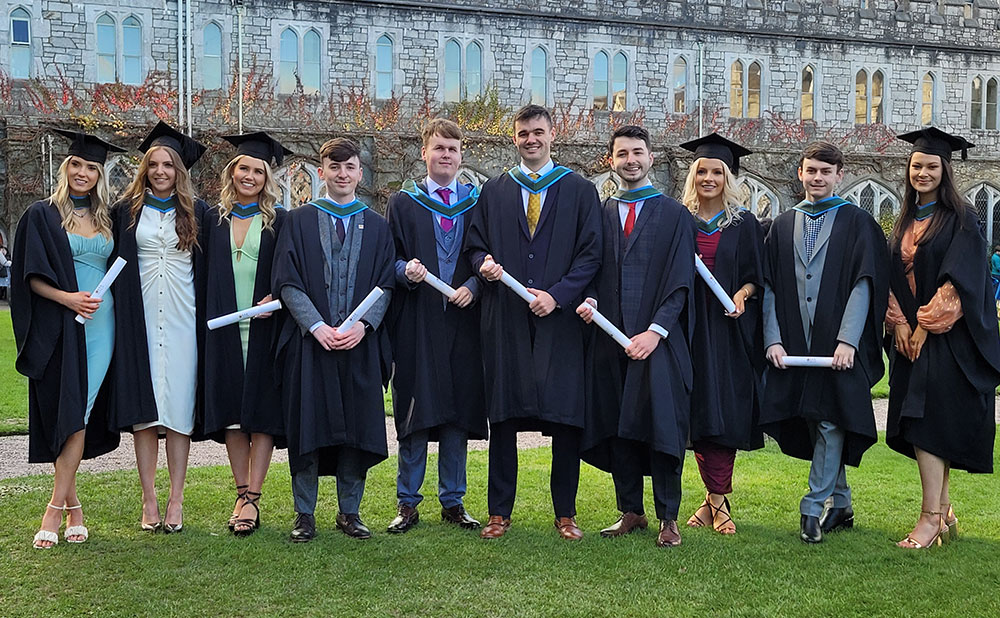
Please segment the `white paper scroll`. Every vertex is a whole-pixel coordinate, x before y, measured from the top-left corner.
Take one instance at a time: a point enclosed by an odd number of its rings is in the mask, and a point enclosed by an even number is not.
[[[809,367],[832,368],[833,362],[833,357],[792,356],[784,356],[783,361],[786,367]]]
[[[243,320],[252,318],[263,313],[273,312],[281,309],[282,305],[280,300],[274,300],[265,304],[252,307],[244,310],[231,313],[208,320],[207,325],[210,330],[214,330]]]
[[[529,303],[533,302],[536,298],[536,296],[528,291],[525,287],[508,273],[504,271],[501,277],[500,281],[508,287],[524,300]]]
[[[728,313],[732,313],[736,308],[733,301],[698,255],[695,255],[695,267],[697,271],[712,292],[722,304]]]
[[[101,299],[125,266],[127,261],[119,256],[108,270],[97,286],[91,294],[91,298]],[[75,319],[79,324],[83,324],[87,321],[83,316],[77,315]]]
[[[584,302],[579,307],[587,307],[591,309],[593,322],[606,333],[610,336],[620,345],[624,348],[628,348],[631,344],[631,340],[614,325],[594,307],[588,303]]]
[[[339,334],[344,334],[352,328],[358,321],[362,319],[375,303],[381,298],[384,293],[382,289],[376,286],[362,301],[357,307],[336,330]]]
[[[429,272],[427,272],[423,281],[429,285],[449,299],[456,293],[456,290],[436,276]]]

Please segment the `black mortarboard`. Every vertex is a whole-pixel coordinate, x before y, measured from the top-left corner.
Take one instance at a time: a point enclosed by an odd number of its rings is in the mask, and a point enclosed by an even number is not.
[[[108,152],[123,152],[127,150],[107,142],[96,136],[83,133],[59,129],[52,129],[57,133],[70,140],[68,155],[75,155],[88,161],[101,164],[106,163]]]
[[[180,157],[185,167],[189,169],[197,162],[207,149],[204,145],[176,130],[165,122],[161,121],[149,132],[137,149],[144,153],[154,146],[163,146],[174,150]]]
[[[694,153],[696,158],[711,158],[721,160],[727,164],[734,175],[739,171],[739,158],[752,154],[753,152],[715,133],[679,145],[681,147]]]
[[[926,127],[919,130],[896,136],[900,139],[913,144],[912,152],[919,152],[927,154],[939,155],[944,160],[950,161],[952,152],[961,150],[961,160],[967,160],[967,151],[975,146],[962,137],[951,135],[934,127]]]
[[[263,131],[247,134],[225,136],[221,137],[236,147],[238,155],[245,155],[260,159],[275,165],[281,165],[284,157],[293,153]]]

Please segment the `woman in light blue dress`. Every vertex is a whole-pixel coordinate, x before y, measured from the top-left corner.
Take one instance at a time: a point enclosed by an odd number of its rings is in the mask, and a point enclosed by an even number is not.
[[[55,472],[53,494],[32,545],[38,549],[48,549],[57,544],[64,514],[66,518],[65,541],[80,544],[89,538],[76,488],[76,472],[81,459],[95,457],[118,447],[118,434],[110,428],[107,377],[114,345],[115,321],[110,292],[100,299],[91,295],[105,275],[113,244],[108,204],[108,191],[103,166],[108,150],[114,147],[90,135],[64,133],[73,140],[70,153],[60,166],[59,183],[52,196],[27,208],[17,227],[12,283],[12,319],[18,350],[16,368],[29,378],[29,462],[54,462]]]

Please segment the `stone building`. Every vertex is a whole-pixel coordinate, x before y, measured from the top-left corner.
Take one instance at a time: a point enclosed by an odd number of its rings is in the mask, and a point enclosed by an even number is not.
[[[116,1],[5,0],[0,36],[0,93],[2,153],[0,160],[0,235],[6,236],[26,204],[45,195],[65,146],[50,137],[49,126],[81,126],[132,147],[158,116],[188,130],[213,146],[195,174],[203,195],[213,199],[217,174],[231,152],[216,139],[220,134],[259,129],[275,131],[297,153],[279,173],[288,204],[299,204],[320,190],[315,173],[317,146],[331,135],[354,135],[365,145],[365,194],[380,204],[406,178],[420,173],[417,127],[435,113],[454,117],[469,131],[464,178],[477,183],[516,162],[508,136],[510,111],[531,100],[553,108],[559,135],[555,158],[588,176],[605,192],[615,185],[606,161],[606,138],[615,126],[636,121],[648,127],[656,140],[656,182],[676,195],[691,160],[675,144],[714,129],[758,152],[744,160],[740,180],[749,207],[762,216],[774,215],[797,202],[796,155],[809,140],[826,139],[841,145],[849,157],[842,193],[880,218],[899,210],[906,150],[893,135],[930,124],[968,136],[978,146],[956,170],[960,188],[976,206],[990,238],[1000,240],[1000,11],[995,0],[579,0],[571,5],[522,0],[428,2],[420,0],[142,0]],[[113,186],[121,188],[132,173],[136,159],[125,155],[107,164]]]

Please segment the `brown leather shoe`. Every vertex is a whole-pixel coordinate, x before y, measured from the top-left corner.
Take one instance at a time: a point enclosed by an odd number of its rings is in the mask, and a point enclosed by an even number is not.
[[[397,515],[392,521],[387,528],[388,533],[405,533],[419,522],[419,515],[417,509],[411,506],[400,504],[398,507],[398,511]]]
[[[647,528],[648,522],[646,517],[632,512],[624,512],[620,517],[616,523],[600,531],[601,537],[610,538],[623,536],[639,529],[643,530]]]
[[[583,538],[583,533],[577,525],[574,517],[561,517],[555,519],[555,526],[559,531],[562,537],[567,540],[579,540]]]
[[[486,539],[494,539],[502,537],[510,527],[512,519],[494,515],[491,515],[486,526],[482,530],[480,534],[481,538]]]
[[[656,543],[656,547],[674,547],[681,545],[681,539],[677,525],[676,520],[660,520],[660,527],[658,536]]]
[[[465,510],[463,505],[459,504],[449,508],[442,508],[441,516],[444,522],[458,525],[463,528],[468,529],[476,529],[480,528],[481,523],[469,515]]]

